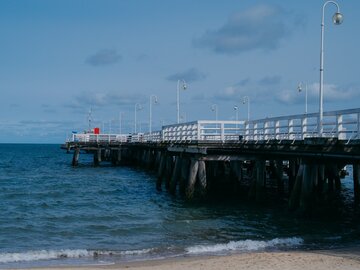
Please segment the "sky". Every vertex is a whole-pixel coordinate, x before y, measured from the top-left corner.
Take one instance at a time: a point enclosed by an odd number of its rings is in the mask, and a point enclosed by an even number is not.
[[[180,109],[181,121],[215,120],[215,113],[211,108],[214,103],[218,106],[218,120],[235,120],[234,105],[239,107],[239,120],[247,119],[247,104],[243,104],[243,96],[249,96],[252,119],[305,113],[305,93],[297,91],[300,82],[308,87],[308,112],[319,112],[320,27],[323,1],[313,0],[294,1],[272,0],[150,0],[0,0],[0,143],[62,143],[74,131],[81,132],[88,128],[89,111],[91,111],[91,127],[98,127],[105,132],[120,133],[126,133],[134,131],[135,103],[141,104],[142,109],[137,111],[138,131],[147,132],[149,128],[149,104],[151,95],[158,96],[158,103],[153,105],[153,130],[158,130],[163,125],[177,123],[176,98],[178,80],[186,80],[187,90],[180,90]],[[360,0],[338,0],[340,10],[344,17],[342,25],[334,25],[331,19],[336,10],[335,5],[327,5],[325,12],[324,97],[324,111],[358,108],[360,99],[360,34]]]

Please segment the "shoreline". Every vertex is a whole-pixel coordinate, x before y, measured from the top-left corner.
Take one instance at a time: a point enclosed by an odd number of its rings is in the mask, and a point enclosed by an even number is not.
[[[256,270],[260,269],[279,270],[289,269],[296,270],[310,269],[319,270],[337,269],[346,270],[360,269],[360,250],[320,250],[316,251],[284,251],[244,253],[228,255],[210,256],[186,256],[161,259],[126,262],[119,262],[111,264],[84,265],[74,266],[57,266],[26,268],[17,268],[27,270],[42,270],[46,269],[57,270],[92,270],[96,269],[115,270],[119,269],[150,270],[168,270],[166,269],[181,270],[190,269],[194,270],[207,269],[211,270],[224,269],[243,269]]]

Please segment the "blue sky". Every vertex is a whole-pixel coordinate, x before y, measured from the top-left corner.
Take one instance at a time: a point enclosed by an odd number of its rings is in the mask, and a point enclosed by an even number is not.
[[[92,124],[109,131],[110,123],[113,131],[119,131],[119,115],[121,111],[123,132],[133,132],[135,102],[142,104],[144,108],[138,112],[139,130],[148,131],[149,96],[153,94],[158,96],[159,103],[153,106],[153,129],[158,129],[163,124],[176,123],[176,87],[178,78],[188,82],[188,89],[180,93],[182,119],[189,121],[199,119],[215,119],[210,106],[216,102],[220,120],[231,120],[235,118],[233,107],[239,105],[239,119],[246,119],[246,105],[242,105],[242,96],[249,96],[251,101],[251,118],[255,119],[304,112],[304,94],[297,91],[298,82],[308,83],[309,99],[309,112],[318,112],[318,106],[321,8],[324,2],[312,0],[298,1],[210,0],[63,0],[59,1],[37,0],[1,0],[0,5],[0,125],[1,129],[0,142],[28,142],[61,143],[72,130],[82,131],[86,128],[88,111],[92,108]],[[327,5],[325,21],[325,72],[324,111],[359,107],[360,95],[360,54],[359,15],[360,1],[344,0],[338,2],[344,17],[343,25],[335,26],[330,22],[336,6]]]

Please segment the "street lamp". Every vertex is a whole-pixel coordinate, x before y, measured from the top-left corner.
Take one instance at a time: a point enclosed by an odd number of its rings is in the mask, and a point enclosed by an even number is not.
[[[243,104],[247,103],[247,121],[250,121],[250,97],[248,96],[244,96],[243,99]]]
[[[122,134],[122,119],[123,113],[121,112],[119,112],[119,134]]]
[[[238,131],[238,122],[237,124],[238,120],[238,106],[236,105],[234,106],[235,114],[236,128],[236,132],[235,133],[239,132]]]
[[[182,79],[183,80],[178,80],[177,83],[177,122],[179,125],[180,121],[180,104],[179,97],[180,87],[180,83],[182,83],[182,89],[185,90],[187,89],[187,86],[186,82]]]
[[[212,104],[211,109],[211,110],[215,112],[215,119],[217,122],[218,118],[218,105],[216,104]]]
[[[238,121],[238,106],[236,105],[234,106],[235,116],[235,121]]]
[[[135,120],[134,123],[134,132],[136,135],[137,129],[137,111],[139,111],[143,109],[142,105],[138,103],[135,104],[134,115]]]
[[[150,97],[150,101],[149,116],[149,132],[150,136],[152,132],[152,103],[156,104],[158,103],[158,99],[156,95],[151,95]]]
[[[333,15],[332,19],[334,24],[336,25],[340,25],[341,24],[343,20],[343,16],[340,12],[340,9],[338,3],[334,1],[328,1],[324,3],[322,10],[322,14],[321,33],[321,49],[320,56],[320,83],[319,96],[320,94],[319,101],[319,122],[318,133],[319,137],[323,137],[323,86],[324,80],[323,76],[324,66],[324,28],[325,24],[324,23],[325,8],[329,3],[336,5],[337,9],[337,12]]]
[[[309,85],[305,84],[305,114],[307,114],[308,110],[308,86]],[[298,87],[298,91],[300,94],[303,90],[303,84],[301,83],[299,83]]]

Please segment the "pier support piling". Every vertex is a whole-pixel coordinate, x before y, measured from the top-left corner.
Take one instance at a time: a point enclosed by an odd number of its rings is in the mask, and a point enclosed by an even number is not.
[[[161,155],[159,159],[159,166],[157,176],[156,189],[159,191],[163,190],[162,189],[162,180],[164,172],[165,165],[166,161],[166,155],[161,153]]]
[[[190,200],[193,199],[194,195],[196,179],[198,171],[199,165],[199,161],[195,159],[191,159],[189,171],[188,182],[186,189],[186,198]]]
[[[176,192],[176,188],[179,181],[179,179],[181,176],[181,158],[182,157],[178,156],[176,157],[175,158],[175,162],[174,169],[172,173],[169,190],[171,194],[175,194]]]
[[[203,197],[205,197],[207,192],[207,184],[206,169],[206,165],[205,161],[201,160],[199,162],[198,171],[198,175],[199,187],[200,195]]]
[[[80,149],[78,148],[77,147],[74,151],[72,162],[72,166],[78,166],[78,162],[80,153]]]
[[[355,202],[359,202],[360,200],[360,163],[354,163],[353,166],[353,173],[354,191],[354,196]]]

